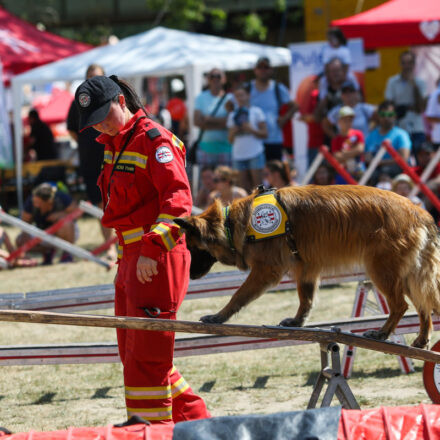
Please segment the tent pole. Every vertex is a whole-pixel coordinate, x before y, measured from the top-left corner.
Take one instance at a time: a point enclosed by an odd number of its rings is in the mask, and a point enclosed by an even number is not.
[[[23,181],[22,177],[23,151],[23,140],[22,133],[23,131],[21,115],[22,93],[22,84],[15,82],[13,77],[12,82],[13,106],[14,132],[15,156],[16,179],[17,199],[20,216],[23,210]]]

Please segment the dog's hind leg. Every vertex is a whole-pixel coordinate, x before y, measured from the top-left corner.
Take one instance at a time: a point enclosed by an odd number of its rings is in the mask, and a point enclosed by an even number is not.
[[[316,270],[310,270],[302,264],[298,264],[294,271],[297,282],[297,288],[299,299],[299,306],[295,318],[287,318],[281,321],[279,325],[289,327],[302,327],[304,324],[312,308],[314,296],[318,286],[319,274]]]
[[[381,340],[386,340],[396,327],[408,308],[408,304],[405,300],[404,294],[405,294],[403,280],[397,276],[398,270],[384,269],[377,266],[373,270],[367,267],[367,270],[374,284],[385,297],[387,301],[390,313],[388,318],[380,330],[370,330],[364,333],[363,336],[374,339]],[[378,259],[378,261],[386,261],[383,259]]]
[[[270,287],[278,285],[283,275],[282,267],[263,265],[259,265],[257,269],[252,269],[247,278],[238,290],[234,294],[227,305],[216,314],[203,316],[199,320],[206,323],[221,323],[225,322],[242,308],[263,294]]]
[[[433,328],[431,315],[427,313],[419,311],[420,329],[419,334],[413,342],[412,345],[413,347],[422,348],[427,348],[429,344],[431,332],[432,334],[432,328]]]

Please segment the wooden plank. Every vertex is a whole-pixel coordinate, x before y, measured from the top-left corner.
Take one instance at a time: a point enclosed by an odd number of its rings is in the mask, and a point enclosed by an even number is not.
[[[405,346],[398,344],[370,339],[350,333],[343,332],[338,329],[334,330],[303,328],[290,328],[284,327],[223,324],[210,324],[188,321],[177,321],[147,318],[108,316],[65,314],[58,313],[29,311],[6,311],[0,311],[0,320],[6,321],[48,324],[98,327],[161,331],[167,331],[204,334],[213,334],[229,336],[239,336],[276,339],[283,340],[299,340],[326,343],[335,342],[390,354],[408,357],[430,362],[440,363],[440,353],[413,347]]]
[[[85,343],[55,344],[24,346],[0,346],[0,366],[29,365],[78,364],[111,363],[119,362],[118,348],[116,342],[102,342],[98,343]],[[260,338],[248,338],[240,336],[195,336],[176,338],[174,357],[184,357],[262,349],[282,347],[314,343],[309,341],[264,339]],[[375,316],[335,321],[310,323],[306,328],[329,328],[336,326],[345,331],[349,331],[360,334],[369,329],[379,329],[385,321],[386,316]],[[394,334],[401,334],[416,333],[419,328],[418,314],[412,313],[403,317]],[[440,330],[440,317],[433,316],[434,330]]]

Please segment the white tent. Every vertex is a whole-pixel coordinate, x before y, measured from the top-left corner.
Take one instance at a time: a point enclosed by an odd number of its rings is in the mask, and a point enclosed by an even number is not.
[[[21,121],[22,85],[27,84],[44,84],[60,80],[70,81],[82,79],[89,64],[96,63],[102,65],[108,75],[113,74],[126,78],[140,78],[150,76],[184,75],[188,103],[188,113],[191,118],[193,113],[195,96],[200,92],[202,85],[202,74],[215,66],[227,71],[249,69],[253,67],[260,56],[268,56],[273,66],[289,66],[291,61],[290,51],[286,48],[264,45],[158,27],[149,31],[120,40],[117,44],[99,47],[31,70],[12,78],[12,86],[14,102],[14,115],[17,180],[18,197],[20,210],[22,206],[21,166],[22,162],[22,130]]]

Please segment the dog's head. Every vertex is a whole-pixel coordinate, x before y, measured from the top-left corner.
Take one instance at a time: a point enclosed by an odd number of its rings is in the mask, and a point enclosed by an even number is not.
[[[177,224],[185,231],[187,248],[190,250],[192,259],[191,261],[190,274],[191,279],[197,279],[203,277],[211,268],[213,264],[217,261],[227,264],[234,265],[235,261],[232,250],[229,246],[224,229],[224,221],[220,202],[216,201],[204,212],[200,215],[183,218],[175,218],[174,221]]]

